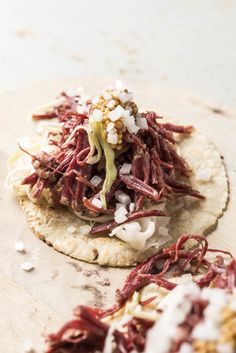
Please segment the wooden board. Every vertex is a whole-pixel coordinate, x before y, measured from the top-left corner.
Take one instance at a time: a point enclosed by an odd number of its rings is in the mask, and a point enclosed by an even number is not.
[[[12,192],[1,187],[0,194],[0,233],[1,237],[0,248],[0,351],[5,353],[22,352],[23,344],[31,339],[37,352],[42,352],[44,339],[43,335],[53,329],[57,329],[63,321],[71,317],[73,308],[80,303],[101,306],[109,306],[114,300],[115,288],[119,287],[129,270],[104,268],[77,261],[58,253],[33,235],[26,225],[24,216]],[[235,178],[236,168],[236,145],[235,141],[236,125],[236,112],[185,92],[154,83],[139,82],[127,82],[131,90],[135,92],[136,99],[140,107],[156,110],[161,114],[178,118],[181,122],[192,124],[214,141],[224,158],[229,178],[230,198],[226,212],[220,220],[217,228],[208,238],[212,246],[231,250],[236,256],[236,238],[234,233],[236,228],[236,182]],[[23,136],[32,135],[34,127],[27,114],[30,110],[53,99],[60,91],[65,90],[70,86],[82,85],[88,93],[95,94],[113,81],[94,79],[65,80],[36,83],[14,91],[1,92],[0,97],[0,127],[1,131],[0,148],[0,180],[2,185],[7,172],[6,167],[7,158],[16,148],[18,139]],[[29,273],[23,272],[20,268],[20,264],[28,259],[35,264],[35,270]],[[19,240],[24,241],[26,248],[26,254],[15,253],[14,243]]]

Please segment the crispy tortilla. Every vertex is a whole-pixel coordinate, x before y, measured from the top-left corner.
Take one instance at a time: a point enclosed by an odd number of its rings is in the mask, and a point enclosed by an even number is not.
[[[185,232],[190,233],[206,234],[213,229],[226,206],[228,195],[228,185],[226,173],[224,165],[220,155],[215,146],[203,135],[196,131],[190,136],[185,136],[181,138],[178,145],[179,151],[188,163],[193,172],[190,181],[192,187],[200,191],[206,198],[206,200],[199,200],[188,197],[182,197],[174,201],[167,201],[167,209],[172,217],[168,227],[170,233],[173,237],[174,242],[179,235]],[[122,267],[130,266],[142,261],[142,260],[156,252],[157,248],[151,248],[144,253],[140,253],[133,249],[126,243],[115,237],[110,237],[107,235],[82,235],[77,232],[72,234],[68,232],[68,227],[72,226],[78,229],[78,227],[85,223],[66,208],[56,209],[46,206],[42,206],[32,203],[22,191],[22,186],[18,183],[14,187],[21,206],[26,216],[27,222],[37,236],[53,247],[57,250],[76,259],[107,266]],[[203,182],[197,178],[199,171],[207,171],[209,178]]]

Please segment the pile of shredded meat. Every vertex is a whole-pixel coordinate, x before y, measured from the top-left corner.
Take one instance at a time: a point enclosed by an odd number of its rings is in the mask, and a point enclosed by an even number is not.
[[[38,200],[44,190],[49,190],[52,204],[55,208],[64,205],[70,207],[72,211],[81,216],[85,215],[96,222],[97,216],[108,216],[107,221],[101,225],[96,224],[91,230],[91,234],[108,231],[120,224],[145,217],[158,216],[166,216],[165,212],[156,208],[148,209],[144,207],[145,201],[149,200],[156,204],[166,198],[189,195],[198,199],[205,198],[197,191],[192,189],[187,181],[190,171],[186,161],[177,153],[174,133],[189,134],[194,130],[191,126],[181,126],[168,123],[161,123],[161,118],[155,112],[138,113],[145,123],[135,133],[123,128],[122,143],[119,150],[115,149],[108,150],[108,144],[104,147],[103,140],[97,141],[95,132],[91,130],[90,117],[94,108],[91,100],[86,100],[86,112],[78,113],[81,99],[79,95],[73,96],[62,93],[63,102],[55,107],[49,112],[33,115],[33,120],[40,120],[57,118],[61,125],[61,130],[60,134],[51,132],[48,136],[48,143],[55,147],[51,153],[43,151],[31,156],[34,172],[23,180],[22,184],[29,185],[31,189],[31,195]],[[124,200],[126,214],[121,216],[119,221],[114,216],[117,209],[117,199],[121,196]],[[105,204],[101,202],[101,192],[104,193]],[[184,178],[186,182],[179,182],[180,177]]]
[[[178,287],[173,279],[187,273],[195,277],[194,284],[198,289],[211,287],[222,289],[227,293],[231,293],[235,290],[236,284],[236,261],[229,252],[209,248],[207,240],[201,236],[182,235],[176,243],[169,247],[164,249],[153,256],[146,260],[134,269],[127,278],[124,287],[117,291],[117,302],[112,308],[105,310],[81,306],[77,307],[74,313],[75,318],[63,326],[56,334],[52,334],[48,336],[48,348],[47,353],[77,353],[108,352],[124,353],[133,352],[144,352],[147,341],[147,335],[151,328],[154,327],[155,321],[133,317],[129,317],[123,325],[123,329],[112,328],[104,319],[117,313],[131,297],[135,291],[139,291],[150,283],[154,283],[158,285],[157,294],[159,289],[164,288],[171,292]],[[188,313],[180,328],[181,334],[174,337],[171,348],[168,352],[173,353],[179,352],[179,348],[183,342],[192,343],[189,334],[197,324],[202,321],[204,311],[207,306],[207,301],[195,298],[191,301],[192,308]],[[186,248],[186,243],[190,240],[196,241],[196,247],[189,251]],[[112,348],[107,351],[105,346],[108,339],[109,334],[112,335]],[[157,297],[153,297],[144,302],[139,302],[139,305],[145,306]],[[210,260],[206,257],[211,253],[217,253],[214,259]],[[155,337],[155,347],[158,347],[158,337]],[[229,256],[229,260],[226,264],[224,260]]]

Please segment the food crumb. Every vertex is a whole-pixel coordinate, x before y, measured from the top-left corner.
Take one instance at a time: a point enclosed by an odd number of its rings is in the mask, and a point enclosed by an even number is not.
[[[15,242],[15,250],[18,252],[24,252],[25,251],[24,244],[25,243],[18,241],[20,242]]]
[[[24,344],[23,351],[25,353],[36,353],[36,351],[35,351],[31,342],[27,342]]]
[[[30,271],[34,269],[34,265],[30,262],[25,262],[21,264],[21,269],[25,271]]]
[[[67,232],[71,234],[75,233],[76,229],[74,226],[70,226],[67,228]]]

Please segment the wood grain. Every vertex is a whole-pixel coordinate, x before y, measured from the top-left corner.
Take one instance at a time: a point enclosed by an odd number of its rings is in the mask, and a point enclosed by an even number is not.
[[[0,351],[5,353],[22,352],[23,343],[29,340],[33,342],[36,352],[42,352],[44,333],[56,328],[72,315],[72,309],[79,303],[99,306],[103,305],[108,306],[114,301],[115,288],[119,287],[129,271],[128,269],[115,269],[103,268],[73,260],[57,252],[35,237],[26,225],[24,216],[11,190],[1,188],[0,193],[0,259]],[[161,85],[149,82],[132,81],[127,83],[131,90],[135,92],[136,99],[140,107],[156,110],[161,114],[176,118],[184,123],[192,124],[214,141],[224,158],[229,178],[230,198],[226,212],[220,220],[217,229],[208,236],[211,245],[230,250],[236,255],[236,238],[234,234],[236,227],[236,220],[235,216],[236,208],[236,145],[235,141],[236,127],[236,112],[194,95]],[[34,126],[28,116],[29,111],[35,107],[51,100],[61,91],[72,85],[83,85],[88,93],[96,93],[105,86],[114,83],[110,80],[95,78],[93,79],[63,80],[35,83],[14,91],[1,92],[0,97],[0,127],[1,131],[0,148],[0,181],[2,185],[7,172],[6,167],[7,158],[16,148],[18,139],[24,136],[33,134]],[[28,260],[32,261],[35,266],[35,270],[29,273],[23,272],[20,268],[21,263]],[[18,240],[24,241],[26,248],[25,254],[16,253],[14,249],[14,243]]]

